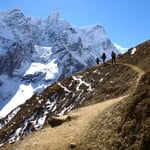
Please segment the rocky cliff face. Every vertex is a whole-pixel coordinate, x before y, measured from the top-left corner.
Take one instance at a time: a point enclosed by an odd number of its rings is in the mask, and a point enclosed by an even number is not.
[[[33,46],[30,40],[30,27],[27,21],[25,16],[17,9],[12,9],[12,10],[5,12],[0,12],[0,55],[0,74],[7,73],[8,75],[12,75],[14,70],[20,67],[21,63],[24,59],[30,55]]]
[[[21,100],[22,104],[25,100],[31,97],[33,93],[41,91],[49,85],[68,76],[80,71],[90,66],[95,65],[95,58],[105,52],[109,60],[110,56],[110,53],[112,50],[119,53],[113,45],[107,36],[102,26],[98,25],[87,27],[82,28],[76,27],[72,25],[67,22],[62,18],[57,10],[55,10],[44,20],[37,18],[30,17],[26,17],[19,9],[13,9],[6,11],[1,11],[0,14],[0,79],[1,83],[0,94],[0,108],[2,108],[8,101],[12,101],[12,103],[20,104]],[[10,88],[10,84],[14,85],[13,89]],[[19,101],[17,100],[21,98]]]

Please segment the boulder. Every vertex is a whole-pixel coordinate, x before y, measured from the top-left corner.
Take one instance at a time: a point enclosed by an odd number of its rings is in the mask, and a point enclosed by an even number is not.
[[[65,115],[63,116],[58,116],[60,117],[56,116],[52,116],[48,118],[48,122],[51,127],[55,127],[61,125],[63,123],[71,120],[71,116]]]

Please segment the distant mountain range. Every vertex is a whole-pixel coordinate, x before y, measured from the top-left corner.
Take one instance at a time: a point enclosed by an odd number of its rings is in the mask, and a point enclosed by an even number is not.
[[[118,54],[120,53],[107,36],[104,28],[100,25],[94,25],[86,27],[76,27],[72,25],[66,21],[62,18],[57,10],[53,10],[50,14],[45,20],[33,17],[27,17],[18,9],[12,9],[7,11],[0,11],[0,108],[2,110],[0,113],[0,117],[3,117],[7,114],[18,105],[24,103],[28,99],[35,93],[40,92],[48,86],[52,84],[57,81],[61,80],[68,76],[80,71],[82,71],[88,67],[96,64],[95,61],[96,57],[100,57],[103,52],[105,52],[108,60],[110,58],[110,54],[112,50]],[[6,105],[5,111],[2,108]],[[9,102],[10,102],[7,106],[6,104]]]

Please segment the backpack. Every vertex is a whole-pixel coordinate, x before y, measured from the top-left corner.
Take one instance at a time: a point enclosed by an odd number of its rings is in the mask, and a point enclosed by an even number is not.
[[[115,58],[116,56],[116,55],[113,51],[111,54],[112,58]]]
[[[98,57],[96,58],[96,62],[98,65],[100,61]]]
[[[106,59],[106,55],[107,54],[103,53],[101,58],[104,59]]]

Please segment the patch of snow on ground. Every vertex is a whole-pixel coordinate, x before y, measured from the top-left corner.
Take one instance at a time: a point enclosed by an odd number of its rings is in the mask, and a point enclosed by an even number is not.
[[[14,109],[12,113],[8,115],[7,119],[5,121],[5,125],[9,123],[12,119],[18,112],[20,109],[20,107],[16,108],[15,111]]]
[[[135,46],[131,51],[131,55],[135,54],[136,50]]]
[[[68,93],[72,92],[69,90],[60,83],[58,83],[59,86],[64,89],[64,91],[68,92]]]
[[[76,89],[77,91],[81,91],[79,89],[82,84],[83,84],[89,88],[87,89],[89,92],[93,91],[90,84],[82,80],[80,79],[82,78],[78,78],[74,76],[72,76],[73,79],[79,82],[79,83]]]
[[[99,82],[102,82],[104,79],[102,77]]]
[[[47,115],[43,115],[45,116],[39,118],[35,126],[36,131],[37,130],[40,130],[43,126],[47,117]]]
[[[66,108],[64,106],[64,109],[57,115],[59,116],[63,116],[65,112],[69,112],[71,109],[72,111],[72,109],[74,106],[74,104],[71,105]]]

